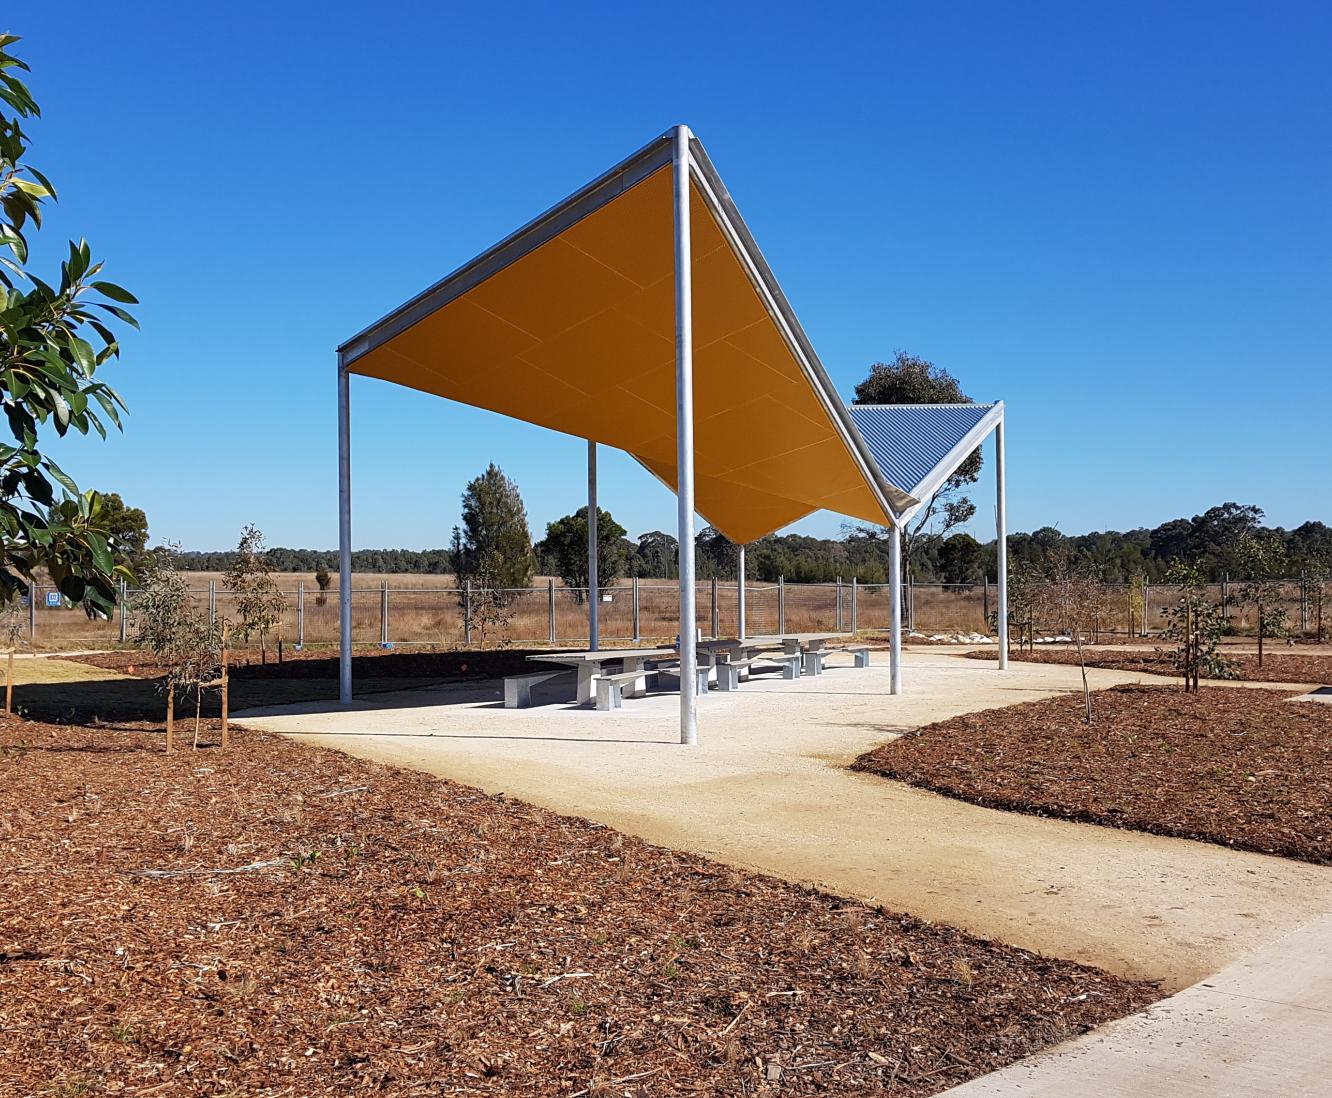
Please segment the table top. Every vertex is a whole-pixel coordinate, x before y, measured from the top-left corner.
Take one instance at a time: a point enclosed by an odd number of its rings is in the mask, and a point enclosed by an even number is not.
[[[573,666],[582,663],[600,663],[618,659],[631,658],[661,658],[678,655],[677,650],[673,648],[641,648],[639,649],[618,649],[541,653],[528,655],[527,660],[560,663]]]
[[[744,644],[763,643],[776,643],[792,641],[804,644],[850,637],[850,633],[792,633],[768,635],[747,638]]]

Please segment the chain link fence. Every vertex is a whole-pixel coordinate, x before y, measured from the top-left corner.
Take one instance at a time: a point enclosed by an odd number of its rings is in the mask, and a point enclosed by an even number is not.
[[[587,590],[548,582],[544,586],[488,592],[441,583],[427,585],[404,578],[352,585],[352,638],[357,645],[431,645],[454,647],[536,644],[585,645],[588,631]],[[751,635],[790,632],[882,631],[889,628],[889,590],[887,584],[863,585],[854,581],[798,585],[780,581],[746,583],[746,631]],[[124,589],[116,614],[109,620],[93,619],[49,586],[36,588],[27,600],[29,642],[46,651],[113,647],[134,640],[134,589]],[[666,580],[623,580],[600,593],[599,632],[604,643],[673,641],[678,632],[679,584]],[[990,631],[997,596],[994,584],[903,584],[903,630],[931,636]],[[1161,610],[1178,598],[1180,589],[1170,584],[1104,584],[1103,613],[1094,632],[1100,641],[1157,636],[1162,626]],[[289,587],[284,620],[272,639],[302,646],[334,645],[339,638],[339,608],[336,581],[326,591],[300,581]],[[1292,634],[1320,637],[1332,629],[1332,588],[1296,578],[1282,583],[1281,602]],[[735,582],[706,581],[696,584],[697,627],[705,637],[734,635],[738,630],[739,591]],[[1210,585],[1209,594],[1223,609],[1234,633],[1255,631],[1255,608],[1239,600],[1239,582]],[[198,607],[214,617],[235,618],[233,598],[219,582],[189,588]]]

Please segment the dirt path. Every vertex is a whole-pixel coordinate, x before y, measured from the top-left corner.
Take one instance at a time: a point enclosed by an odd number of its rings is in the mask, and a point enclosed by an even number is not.
[[[955,715],[1047,696],[1074,688],[1076,667],[1014,663],[1006,674],[977,661],[915,652],[907,655],[907,695],[888,696],[886,668],[833,668],[823,677],[792,682],[764,679],[735,695],[711,695],[700,705],[700,748],[678,746],[674,697],[644,698],[618,714],[599,714],[556,703],[519,711],[500,709],[498,686],[377,695],[348,710],[309,705],[248,713],[245,724],[301,735],[352,753],[424,770],[606,823],[660,844],[701,852],[733,864],[823,886],[1018,945],[1183,987],[1304,921],[1332,910],[1332,869],[1207,845],[988,810],[843,769],[852,758],[898,731]],[[1152,676],[1095,670],[1093,685],[1160,680]],[[571,694],[571,686],[555,685],[554,699]]]

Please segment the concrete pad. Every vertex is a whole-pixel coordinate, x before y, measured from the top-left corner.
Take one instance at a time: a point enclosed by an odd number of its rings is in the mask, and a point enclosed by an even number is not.
[[[1324,686],[1311,691],[1308,693],[1296,696],[1287,700],[1297,702],[1314,702],[1326,704],[1332,704],[1332,686]]]
[[[1141,1098],[1148,1095],[1169,1095],[1173,1098],[1322,1098],[1332,1092],[1332,949],[1332,913],[1248,955],[1209,978],[1135,1016],[1112,1022],[1082,1037],[944,1093],[951,1098],[1063,1098],[1076,1093],[1105,1098]]]
[[[1297,925],[1332,909],[1332,869],[1200,843],[985,809],[844,768],[857,755],[907,729],[959,714],[1051,696],[1078,688],[1078,667],[1014,662],[1005,673],[991,663],[925,652],[906,654],[906,694],[890,697],[887,666],[852,669],[849,657],[834,657],[826,675],[792,681],[764,677],[733,693],[713,692],[699,703],[700,746],[678,745],[678,700],[670,694],[635,700],[611,714],[572,705],[572,685],[557,685],[531,709],[503,710],[499,683],[373,695],[346,709],[333,704],[287,706],[242,714],[239,721],[389,763],[412,767],[610,825],[652,841],[961,927],[973,933],[1182,988]],[[1092,669],[1091,685],[1166,681],[1150,675]]]

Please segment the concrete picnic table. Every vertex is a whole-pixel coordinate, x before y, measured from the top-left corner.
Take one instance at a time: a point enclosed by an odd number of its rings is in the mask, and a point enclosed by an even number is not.
[[[644,665],[648,660],[678,657],[678,650],[669,648],[656,648],[591,650],[532,654],[527,657],[530,661],[554,663],[572,667],[577,670],[577,686],[576,701],[582,703],[591,700],[595,687],[595,679],[601,672],[602,665],[609,662],[622,660],[624,672],[644,670]],[[635,683],[634,690],[625,692],[629,696],[640,696],[644,689]]]
[[[809,659],[809,654],[822,651],[829,641],[850,637],[849,633],[814,633],[791,633],[753,637],[731,643],[731,647],[742,652],[748,649],[770,648],[780,644],[785,655],[805,655],[806,674],[817,675],[822,671],[820,659]]]

